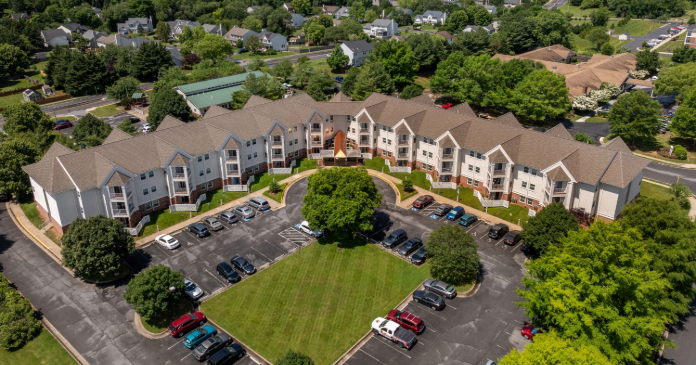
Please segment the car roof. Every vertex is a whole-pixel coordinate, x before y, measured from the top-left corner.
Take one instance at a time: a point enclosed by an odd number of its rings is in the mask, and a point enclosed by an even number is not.
[[[390,234],[399,234],[404,233],[406,232],[402,229],[398,229],[394,231]]]
[[[193,227],[199,229],[206,229],[205,226],[200,223],[194,223],[189,226],[189,227]]]
[[[173,238],[173,237],[167,234],[163,234],[158,236],[157,235],[156,239],[166,239]]]
[[[231,266],[227,263],[225,262],[223,262],[217,265],[227,271],[232,270],[233,270]]]
[[[461,219],[472,218],[470,217],[475,217],[475,215],[470,213],[465,213],[467,214],[463,215]]]
[[[172,322],[172,324],[176,326],[177,325],[181,324],[189,320],[190,319],[190,314],[187,314],[179,318]]]

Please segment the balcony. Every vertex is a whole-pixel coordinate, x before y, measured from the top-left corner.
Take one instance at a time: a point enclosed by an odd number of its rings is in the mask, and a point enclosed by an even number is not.
[[[229,175],[239,175],[239,171],[241,170],[238,169],[234,169],[236,170],[228,170],[227,173]]]
[[[368,140],[360,140],[359,145],[364,146],[368,146],[370,145],[370,141]]]
[[[185,179],[186,177],[185,173],[183,172],[172,172],[172,179]]]
[[[409,141],[407,140],[398,140],[398,145],[409,145]]]
[[[311,133],[320,133],[323,131],[321,130],[323,129],[319,128],[312,127],[310,130]]]
[[[370,128],[368,127],[360,127],[359,132],[362,133],[368,133],[370,132]]]
[[[452,172],[453,168],[451,165],[447,165],[449,166],[442,166],[441,171],[442,172]]]
[[[226,158],[227,161],[236,161],[238,160],[238,156],[236,155],[233,156],[227,155]]]
[[[125,195],[123,192],[118,193],[112,192],[111,191],[109,195],[111,200],[116,199],[120,200],[124,199]]]
[[[312,140],[311,143],[313,146],[320,146],[322,145],[322,141],[320,140]]]
[[[185,186],[175,186],[174,188],[174,192],[177,193],[182,193],[186,194],[187,192],[187,190]]]
[[[112,208],[112,214],[115,216],[128,216],[127,210],[125,209],[118,209]]]
[[[277,146],[283,145],[282,144],[282,140],[273,140],[272,143],[272,145]]]
[[[506,171],[505,169],[494,169],[493,171],[493,175],[505,175]]]
[[[273,154],[272,157],[272,159],[282,159],[284,158],[283,155],[284,154]]]
[[[503,184],[492,184],[490,189],[493,190],[503,190],[505,185]]]
[[[398,153],[398,158],[408,158],[409,156],[409,154],[407,153]]]
[[[453,153],[443,153],[442,158],[443,159],[453,159],[454,156]]]
[[[562,194],[566,193],[566,189],[565,187],[561,188],[554,187],[553,192],[555,194]]]

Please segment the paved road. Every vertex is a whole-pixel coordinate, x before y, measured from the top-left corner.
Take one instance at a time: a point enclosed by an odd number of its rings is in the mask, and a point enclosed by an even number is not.
[[[642,46],[643,41],[648,41],[652,39],[656,38],[661,35],[666,34],[667,30],[675,26],[680,25],[680,22],[675,22],[671,23],[668,23],[659,28],[654,31],[647,34],[643,36],[632,37],[634,40],[624,46],[630,48],[631,52],[635,53],[639,52],[638,47]]]
[[[670,327],[668,338],[678,347],[675,349],[666,349],[659,362],[660,365],[681,365],[692,364],[696,358],[696,346],[693,345],[696,341],[696,300],[692,305],[691,312],[683,317],[680,322]]]
[[[587,134],[595,138],[595,144],[599,145],[599,138],[607,136],[610,133],[609,122],[599,123],[575,122],[569,121],[565,121],[561,124],[573,135],[580,132]]]
[[[692,192],[696,192],[696,170],[692,170],[675,167],[655,162],[651,162],[644,170],[644,177],[665,183],[672,184],[678,181],[684,184],[691,189]]]
[[[312,60],[318,59],[325,58],[330,55],[333,49],[329,49],[307,54],[299,54],[282,58],[272,59],[265,61],[269,68],[277,63],[287,58],[293,63],[296,63],[300,57],[305,56]],[[228,56],[228,59],[237,63],[244,66],[251,60],[245,59],[241,60],[233,57],[234,56]]]
[[[546,9],[551,9],[555,7],[555,8],[559,9],[568,1],[566,0],[553,0],[542,7]]]
[[[115,128],[125,119],[133,114],[123,112],[118,114],[107,117],[99,118],[104,121],[112,127]],[[72,134],[73,127],[61,129],[60,132],[69,136]],[[138,130],[145,123],[145,119],[142,115],[140,118],[140,122],[136,123]],[[77,124],[78,120],[73,121],[73,126]]]

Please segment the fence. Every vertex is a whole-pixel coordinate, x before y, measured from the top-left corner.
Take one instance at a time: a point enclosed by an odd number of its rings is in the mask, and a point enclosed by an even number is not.
[[[270,169],[269,170],[269,175],[282,174],[291,174],[292,172],[292,168],[272,168]]]
[[[170,208],[170,212],[187,211],[193,212],[197,211],[201,204],[206,198],[206,194],[203,194],[198,197],[197,203],[193,204],[178,204],[170,205],[169,210]]]
[[[144,115],[144,113],[141,109],[137,108],[133,108],[134,111],[140,114]]]
[[[73,97],[69,94],[64,94],[57,96],[53,97],[34,101],[35,103],[40,105],[68,99],[72,98]]]
[[[323,50],[331,49],[335,48],[335,45],[330,45],[328,46],[313,46],[309,49],[305,48],[295,47],[288,47],[288,51],[290,52],[297,53],[301,53],[299,54],[313,52]]]
[[[411,168],[406,166],[407,167],[400,167],[394,166],[389,168],[391,174],[392,173],[411,173]]]
[[[42,84],[40,85],[36,85],[26,88],[28,87],[23,87],[16,89],[8,91],[2,92],[0,92],[0,97],[17,94],[23,93],[24,91],[28,89],[35,90],[39,90],[44,85]]]
[[[433,189],[455,189],[457,188],[457,184],[453,182],[434,182],[432,183],[431,184]]]
[[[150,222],[150,215],[145,215],[141,220],[136,227],[124,227],[124,228],[129,234],[133,236],[137,236],[142,229],[145,224],[149,222]]]
[[[362,153],[361,156],[364,159],[372,159],[372,154],[368,153]]]
[[[431,182],[432,183],[434,182],[432,177],[431,175],[426,173],[426,177],[427,181]]]
[[[484,208],[501,207],[509,208],[509,201],[505,200],[488,200],[483,197],[478,190],[474,190],[473,195],[478,198],[481,204]]]
[[[231,192],[246,191],[248,190],[248,186],[246,185],[227,185],[223,186],[223,192]]]

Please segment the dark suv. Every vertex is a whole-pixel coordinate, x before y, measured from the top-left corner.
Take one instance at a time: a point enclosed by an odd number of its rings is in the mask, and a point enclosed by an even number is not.
[[[226,346],[232,342],[230,336],[223,332],[215,336],[209,338],[197,346],[193,352],[193,356],[199,361],[203,361],[209,358],[213,354],[222,348]]]
[[[233,282],[237,282],[241,280],[241,276],[228,264],[224,262],[217,265],[216,269],[217,273],[227,280],[227,281],[231,283]]]
[[[432,213],[440,217],[445,215],[453,209],[453,206],[448,204],[442,204]]]
[[[514,245],[518,243],[521,239],[521,235],[519,231],[510,231],[509,233],[505,235],[504,242],[506,244],[510,245]]]
[[[232,257],[230,261],[232,265],[238,269],[244,272],[245,275],[250,275],[256,272],[256,269],[253,264],[252,264],[246,259],[242,257],[237,255],[237,256]]]
[[[435,294],[420,290],[418,290],[413,293],[413,301],[414,301],[435,310],[441,310],[445,308],[445,303],[443,299]]]
[[[246,355],[246,351],[239,345],[235,343],[227,347],[223,348],[213,355],[208,361],[208,365],[229,365],[234,363],[238,360],[242,358]]]
[[[408,240],[405,243],[399,247],[398,252],[399,254],[403,256],[407,256],[419,248],[423,245],[422,240],[419,238],[412,238]]]
[[[199,223],[195,223],[188,226],[189,231],[199,237],[206,237],[210,235],[210,233],[206,227],[203,224]]]
[[[509,230],[508,226],[504,224],[497,224],[490,229],[488,234],[489,238],[495,239],[499,239],[503,237]]]
[[[383,246],[387,248],[391,249],[399,245],[399,244],[407,239],[407,235],[405,231],[402,229],[398,229],[390,234],[388,237],[383,240]]]

